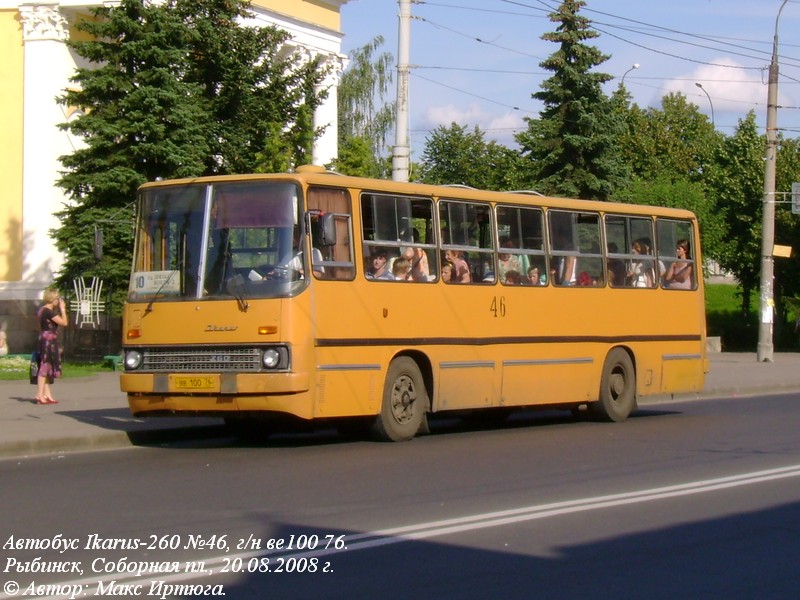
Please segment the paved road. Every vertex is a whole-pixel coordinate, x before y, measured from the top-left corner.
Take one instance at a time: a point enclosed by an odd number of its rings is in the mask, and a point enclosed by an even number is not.
[[[26,591],[32,583],[81,585],[74,597],[108,596],[178,598],[199,597],[199,592],[148,593],[151,583],[224,585],[225,600],[370,600],[451,599],[556,600],[589,598],[593,600],[783,600],[797,597],[800,586],[800,549],[796,531],[800,516],[800,440],[796,432],[800,409],[795,393],[648,405],[622,425],[572,421],[566,413],[525,415],[501,427],[471,430],[458,421],[437,424],[438,433],[401,445],[342,440],[332,433],[284,438],[266,448],[223,440],[114,452],[89,452],[0,461],[0,506],[4,507],[0,539],[11,540],[0,553],[3,565],[76,565],[81,571],[7,569],[0,581]],[[0,600],[28,599],[37,593],[0,593]],[[140,592],[123,593],[110,585],[143,585]],[[25,545],[24,540],[54,540],[51,546]],[[177,567],[166,572],[149,566],[167,561]],[[124,567],[142,564],[140,573]]]
[[[90,377],[61,379],[52,388],[61,403],[50,406],[41,406],[34,403],[35,388],[26,381],[5,381],[1,384],[0,435],[0,458],[121,447],[211,436],[223,434],[222,421],[218,419],[197,419],[181,417],[154,418],[145,420],[131,417],[125,396],[120,390],[117,373],[105,372]],[[705,389],[698,397],[742,396],[768,392],[800,392],[800,353],[777,353],[773,363],[758,363],[754,353],[710,353],[711,370],[707,377]],[[645,399],[643,405],[664,400],[662,399]]]

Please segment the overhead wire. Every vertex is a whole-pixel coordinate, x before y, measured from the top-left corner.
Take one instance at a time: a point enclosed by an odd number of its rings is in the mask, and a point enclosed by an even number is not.
[[[650,52],[697,64],[748,71],[764,71],[765,67],[740,65],[707,61],[661,50],[647,46],[613,33],[607,29],[616,29],[635,35],[646,36],[696,48],[712,51],[718,51],[752,60],[759,60],[770,56],[769,52],[746,46],[741,43],[735,43],[726,40],[753,44],[762,42],[719,36],[709,36],[685,32],[587,8],[584,10],[646,27],[647,32],[638,28],[597,21],[590,19],[592,28],[600,33]],[[475,35],[471,35],[424,17],[414,16],[415,20],[427,23],[431,26],[501,50],[542,60],[542,57],[502,45]],[[478,99],[514,110],[534,114],[534,111],[526,110],[514,105],[494,100],[454,86],[430,79],[412,71],[415,77]],[[538,15],[484,8],[469,7],[433,2],[418,2],[426,5],[452,9],[479,11],[490,13],[538,18]],[[443,69],[526,75],[533,76],[544,73],[490,69],[465,68],[428,65],[413,65],[412,69]],[[555,12],[556,7],[540,0],[533,0],[545,8],[511,0],[499,0],[503,3],[523,7],[530,11]],[[654,31],[666,32],[720,45],[720,48],[702,43],[678,39],[654,33]],[[789,67],[800,66],[800,61],[790,57],[782,56],[780,62]],[[730,99],[729,102],[741,102],[758,108],[764,104]],[[782,78],[800,83],[798,79],[781,72]],[[800,108],[792,106],[785,106],[781,108]]]

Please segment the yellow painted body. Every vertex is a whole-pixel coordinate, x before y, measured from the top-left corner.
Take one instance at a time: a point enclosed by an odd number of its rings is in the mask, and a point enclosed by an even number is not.
[[[511,287],[498,284],[462,285],[368,281],[359,263],[354,281],[310,279],[308,287],[294,298],[252,300],[246,313],[240,310],[235,300],[156,302],[148,313],[144,303],[129,303],[125,310],[123,332],[138,327],[137,346],[231,344],[282,342],[292,345],[292,373],[267,374],[201,373],[211,387],[201,391],[181,392],[175,378],[193,374],[122,374],[121,383],[134,414],[145,415],[161,412],[229,414],[233,411],[276,411],[308,419],[377,414],[380,410],[387,369],[392,359],[402,354],[413,356],[427,382],[432,412],[505,406],[573,406],[597,400],[604,361],[611,348],[624,347],[631,355],[636,370],[637,396],[700,391],[706,370],[704,301],[702,279],[694,291],[597,287]],[[690,212],[649,207],[522,196],[369,180],[306,172],[291,175],[303,183],[347,187],[352,195],[354,256],[362,256],[358,195],[362,186],[370,190],[520,204],[575,208],[691,220],[697,241],[697,224]],[[259,326],[278,326],[275,334],[258,335]]]

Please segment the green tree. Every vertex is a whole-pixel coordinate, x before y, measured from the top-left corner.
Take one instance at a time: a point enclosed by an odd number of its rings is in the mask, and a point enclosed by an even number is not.
[[[689,103],[684,95],[679,93],[669,93],[662,98],[661,108],[648,108],[643,110],[634,104],[623,117],[626,126],[621,132],[619,143],[620,151],[633,176],[647,180],[665,177],[702,181],[709,165],[714,159],[715,151],[723,136],[717,133],[712,125],[695,104]]]
[[[344,174],[378,177],[384,177],[387,172],[384,156],[386,152],[386,141],[394,127],[396,116],[395,103],[385,100],[392,81],[393,56],[388,51],[376,55],[384,41],[383,36],[377,36],[366,45],[351,52],[349,65],[342,75],[338,90],[338,125],[339,157],[331,163],[333,167]],[[371,161],[366,161],[362,151],[365,146],[370,149]]]
[[[774,295],[776,303],[775,335],[779,342],[792,346],[797,342],[789,334],[793,331],[793,327],[787,327],[791,317],[800,318],[800,248],[796,240],[800,240],[800,217],[792,212],[789,195],[778,193],[776,200],[786,200],[776,205],[776,215],[775,238],[777,244],[793,247],[792,257],[775,257],[774,280]],[[791,192],[793,182],[800,182],[800,142],[796,139],[780,139],[777,160],[776,191],[781,192]]]
[[[383,162],[377,162],[372,149],[370,141],[363,137],[349,137],[339,142],[338,155],[331,165],[335,170],[343,174],[357,176],[379,178],[383,177],[387,171],[387,165]]]
[[[324,75],[316,61],[301,62],[280,53],[289,35],[272,27],[259,29],[239,24],[249,12],[249,3],[239,0],[170,0],[164,4],[143,3],[138,0],[122,0],[118,6],[91,8],[91,17],[78,22],[75,28],[87,35],[69,42],[71,49],[91,66],[77,69],[70,88],[59,100],[62,104],[81,108],[80,115],[61,126],[83,142],[72,154],[60,158],[65,169],[59,184],[72,200],[58,215],[63,225],[53,233],[57,248],[66,255],[64,267],[58,278],[60,285],[71,287],[71,279],[83,275],[103,277],[115,291],[115,306],[119,306],[127,288],[132,240],[133,201],[137,186],[148,180],[273,169],[306,161],[315,133],[311,128],[311,116],[322,98],[313,91]],[[93,252],[95,226],[104,230],[105,253],[99,262]]]
[[[486,142],[484,133],[477,125],[471,132],[464,126],[453,123],[448,127],[440,126],[427,137],[417,176],[421,182],[433,184],[459,184],[481,189],[508,190],[519,186],[519,154],[493,141]]]
[[[751,292],[758,287],[760,276],[761,228],[763,189],[763,168],[764,138],[758,134],[754,113],[750,111],[744,120],[740,120],[733,135],[725,138],[716,149],[713,163],[705,179],[724,220],[726,241],[716,258],[722,267],[734,274],[742,289],[742,309],[744,314],[749,313]]]
[[[661,206],[691,210],[697,216],[701,233],[702,254],[704,258],[717,259],[720,247],[725,243],[726,224],[717,208],[715,203],[702,183],[691,181],[686,177],[668,175],[664,174],[654,179],[635,178],[627,185],[615,193],[614,200],[636,204]]]
[[[623,124],[616,143],[632,177],[614,191],[613,199],[643,204],[654,204],[692,210],[697,215],[702,234],[703,256],[716,260],[724,253],[727,240],[727,224],[717,207],[715,188],[707,183],[716,166],[716,150],[724,139],[694,104],[688,103],[682,94],[668,94],[663,97],[661,107],[642,109],[636,105],[628,106],[626,93],[620,87],[613,96],[614,108]]]
[[[625,178],[624,164],[620,161],[616,145],[616,133],[621,126],[611,100],[603,93],[601,85],[611,79],[610,75],[592,70],[610,58],[593,46],[583,43],[600,35],[591,28],[589,20],[578,13],[587,4],[582,0],[563,0],[556,12],[550,14],[550,20],[559,24],[555,32],[543,34],[542,39],[559,44],[559,49],[541,63],[541,67],[553,73],[532,96],[545,104],[538,119],[527,118],[528,130],[517,135],[523,154],[530,159],[531,178],[545,193],[592,199],[607,199],[618,182]]]

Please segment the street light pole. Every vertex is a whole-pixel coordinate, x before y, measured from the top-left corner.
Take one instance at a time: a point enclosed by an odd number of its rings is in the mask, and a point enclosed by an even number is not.
[[[392,181],[408,182],[409,177],[410,155],[409,132],[409,72],[410,40],[411,0],[398,0],[399,7],[398,48],[396,118],[395,144],[393,148],[392,165]]]
[[[711,116],[712,126],[715,127],[714,108],[713,103],[709,94],[700,82],[696,82],[695,85],[703,91],[707,97],[710,105],[711,111]]]
[[[635,70],[639,68],[640,67],[639,63],[634,63],[623,75],[621,81],[621,86],[624,87],[624,83],[626,75],[633,70]]]
[[[757,351],[757,361],[762,362],[773,362],[774,282],[774,262],[775,202],[777,132],[777,105],[779,72],[778,57],[778,24],[781,13],[788,0],[783,1],[776,16],[772,56],[768,74],[768,91],[766,125],[766,142],[762,226],[759,332]]]

